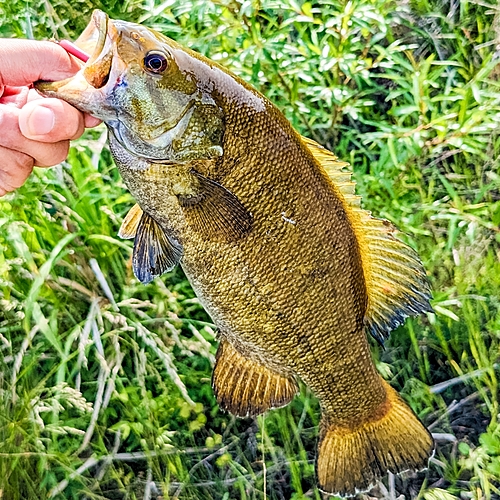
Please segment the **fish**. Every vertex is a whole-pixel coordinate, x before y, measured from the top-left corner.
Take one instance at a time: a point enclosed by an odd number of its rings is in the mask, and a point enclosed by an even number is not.
[[[254,88],[222,66],[143,25],[110,19],[103,11],[94,11],[91,22],[74,44],[91,55],[75,76],[59,82],[37,82],[35,86],[44,96],[57,97],[102,120],[107,127],[110,151],[126,185],[137,203],[124,219],[119,236],[134,239],[132,263],[135,276],[145,284],[180,264],[199,299],[217,327],[219,342],[211,385],[220,408],[238,416],[253,416],[287,405],[299,391],[299,380],[306,384],[319,401],[321,412],[316,464],[318,487],[329,495],[351,496],[369,489],[388,472],[425,469],[434,447],[432,436],[411,409],[378,372],[372,358],[368,333],[381,343],[408,317],[432,310],[430,284],[416,251],[399,239],[396,227],[363,209],[347,164],[316,142],[297,133],[276,106]]]

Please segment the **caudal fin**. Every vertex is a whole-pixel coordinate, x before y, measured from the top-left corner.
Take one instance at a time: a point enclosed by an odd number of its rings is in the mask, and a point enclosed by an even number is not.
[[[342,428],[328,423],[328,418],[323,416],[317,461],[317,472],[319,487],[326,493],[344,496],[351,496],[369,489],[388,472],[399,473],[408,470],[420,470],[426,467],[433,450],[433,441],[430,434],[413,412],[392,388],[386,384],[389,404],[385,403],[388,409],[384,416],[375,421],[365,423],[353,429]]]

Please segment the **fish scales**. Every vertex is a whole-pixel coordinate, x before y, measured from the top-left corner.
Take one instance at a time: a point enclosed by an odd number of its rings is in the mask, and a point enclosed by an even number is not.
[[[245,346],[249,357],[273,346],[276,367],[291,365],[302,378],[314,377],[309,368],[311,361],[306,355],[314,356],[317,365],[323,349],[335,349],[343,359],[352,350],[351,358],[369,349],[362,325],[366,298],[363,286],[353,287],[351,299],[345,292],[345,287],[353,283],[363,283],[355,239],[346,240],[345,234],[352,231],[343,209],[328,182],[323,182],[324,194],[318,188],[318,181],[324,181],[320,173],[311,168],[313,159],[301,154],[295,143],[283,148],[288,154],[295,147],[296,159],[292,156],[298,175],[284,175],[277,167],[281,162],[279,154],[272,155],[270,161],[265,153],[268,135],[277,136],[276,121],[271,115],[268,124],[261,124],[257,129],[260,135],[255,141],[262,163],[253,155],[247,165],[241,159],[239,168],[225,178],[225,186],[239,197],[254,215],[254,227],[249,236],[237,242],[214,244],[186,228],[180,237],[185,250],[182,265],[205,307],[227,335],[235,335]],[[167,223],[179,217],[179,206],[175,205],[168,211],[147,207],[159,222],[164,216]],[[336,310],[349,307],[358,312],[357,324],[349,325]],[[327,331],[345,331],[350,328],[361,339],[363,349],[348,336],[323,335]],[[330,301],[332,311],[310,307],[337,296],[344,305],[339,308],[335,302]],[[134,173],[130,180],[124,172],[128,185],[150,186],[150,182]],[[348,382],[357,370],[364,387],[366,375],[359,365],[351,365],[354,371],[346,376]],[[285,249],[291,245],[305,250],[300,259]],[[282,218],[283,206],[296,222],[295,226]],[[336,274],[342,278],[324,284],[324,277]],[[324,368],[319,364],[318,381],[325,383]],[[333,359],[330,363],[333,375],[341,364]],[[269,283],[268,275],[279,269],[273,283]],[[243,123],[248,110],[240,107]],[[331,247],[339,247],[339,257],[332,253]],[[142,193],[131,188],[136,198],[141,199]],[[247,177],[258,179],[256,183],[245,183]],[[352,268],[352,277],[345,274],[345,268]],[[231,130],[226,129],[226,137],[233,137]],[[231,151],[231,144],[225,144],[223,149]],[[307,339],[316,337],[317,341],[311,344]],[[288,129],[288,123],[281,120],[281,125]],[[337,218],[344,219],[344,230]],[[253,207],[252,200],[259,200],[259,204]],[[290,349],[298,349],[296,356]],[[373,379],[378,384],[378,374]],[[143,173],[149,178],[150,172]]]
[[[406,317],[429,309],[429,291],[425,273],[415,252],[397,239],[392,224],[375,219],[361,209],[349,175],[334,155],[309,139],[302,138],[274,105],[243,81],[211,61],[146,28],[130,23],[111,20],[99,10],[76,44],[83,48],[96,39],[94,53],[78,75],[62,82],[36,84],[41,93],[61,98],[102,119],[109,128],[110,148],[125,183],[139,204],[125,219],[119,235],[134,238],[133,271],[145,283],[180,263],[200,300],[218,328],[220,341],[212,384],[220,406],[240,416],[257,414],[287,404],[298,391],[297,378],[303,381],[319,399],[322,412],[317,463],[318,485],[327,493],[348,496],[367,489],[386,472],[424,468],[434,445],[428,432],[391,387],[379,375],[372,360],[365,328],[381,342]]]

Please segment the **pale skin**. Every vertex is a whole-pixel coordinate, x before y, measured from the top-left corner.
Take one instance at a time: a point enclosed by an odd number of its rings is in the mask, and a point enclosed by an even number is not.
[[[58,164],[67,157],[70,140],[80,137],[86,128],[95,126],[101,122],[95,118],[82,113],[70,105],[58,99],[42,97],[29,85],[38,80],[62,80],[75,74],[79,68],[78,62],[56,43],[13,39],[0,39],[0,196],[15,190],[23,184],[32,172],[34,166],[47,167]]]

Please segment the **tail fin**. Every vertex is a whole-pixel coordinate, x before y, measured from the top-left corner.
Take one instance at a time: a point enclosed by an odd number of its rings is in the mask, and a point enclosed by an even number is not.
[[[323,416],[316,468],[320,489],[329,494],[336,494],[342,496],[351,496],[367,490],[388,472],[399,473],[408,470],[420,470],[426,467],[433,450],[433,441],[431,435],[393,388],[386,384],[388,398],[387,413],[376,421],[364,423],[352,430],[325,423],[327,419]]]

